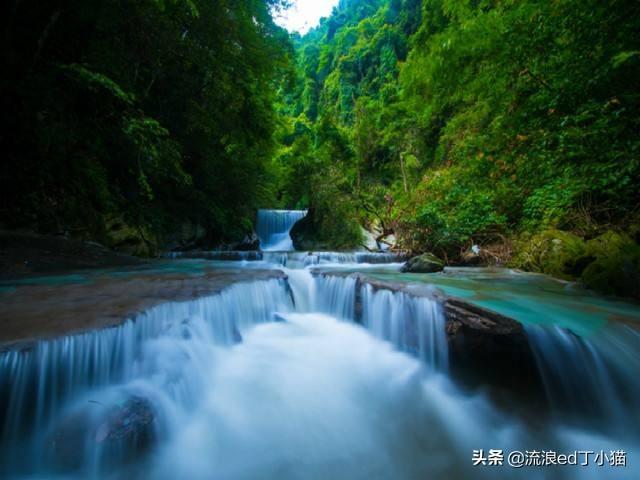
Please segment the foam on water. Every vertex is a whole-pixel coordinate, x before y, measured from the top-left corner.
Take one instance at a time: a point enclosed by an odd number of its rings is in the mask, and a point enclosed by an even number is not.
[[[274,311],[291,311],[293,307],[285,282],[277,280],[234,285],[217,295],[186,302],[167,303],[154,308],[114,328],[37,342],[33,347],[19,351],[10,351],[0,355],[0,430],[1,434],[0,473],[5,466],[15,463],[15,453],[31,449],[38,453],[38,442],[65,408],[78,397],[93,389],[114,384],[128,382],[139,377],[144,370],[142,362],[143,354],[156,339],[174,338],[189,334],[189,329],[198,328],[199,337],[212,344],[228,344],[236,342],[241,333],[253,324],[272,320]]]
[[[53,478],[58,473],[66,478],[234,479],[277,479],[568,478],[638,478],[638,436],[638,393],[634,375],[639,369],[639,334],[628,327],[619,326],[587,341],[561,329],[527,328],[553,405],[579,399],[597,406],[571,417],[542,415],[534,422],[522,421],[499,410],[487,397],[459,390],[449,379],[445,322],[439,305],[433,300],[363,285],[353,276],[313,276],[309,269],[287,270],[289,282],[275,280],[235,285],[213,297],[159,306],[117,328],[38,343],[34,349],[0,355],[0,397],[2,404],[2,473],[6,477]],[[494,450],[627,450],[629,466],[625,469],[571,467],[526,469],[471,467],[473,449]],[[617,415],[605,416],[607,407]],[[590,415],[606,421],[590,421]]]

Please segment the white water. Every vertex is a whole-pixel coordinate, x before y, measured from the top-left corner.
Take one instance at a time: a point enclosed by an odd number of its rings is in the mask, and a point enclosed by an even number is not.
[[[273,320],[273,312],[291,311],[293,306],[284,283],[277,280],[234,285],[217,295],[198,299],[188,302],[170,303],[155,307],[118,327],[89,333],[64,337],[56,340],[38,342],[33,348],[21,351],[11,351],[0,355],[0,429],[1,436],[0,463],[0,477],[5,464],[11,464],[15,453],[30,449],[40,455],[46,434],[60,417],[64,409],[88,392],[107,385],[125,384],[147,374],[145,367],[147,349],[158,341],[171,346],[173,341],[194,337],[212,344],[228,345],[235,343],[247,328],[254,324]],[[159,361],[168,358],[167,352],[151,350]]]
[[[0,356],[0,382],[4,414],[0,476],[52,478],[55,471],[69,478],[309,479],[536,478],[638,478],[638,429],[627,428],[624,433],[579,418],[545,420],[544,412],[532,412],[535,428],[498,410],[486,397],[462,392],[447,377],[447,347],[440,307],[431,300],[359,285],[354,277],[313,276],[308,269],[288,270],[289,286],[278,280],[235,285],[216,297],[161,306],[118,328],[38,344],[34,350]],[[632,373],[639,367],[636,337],[614,331],[601,338],[565,341],[566,332],[530,331],[544,375],[552,396],[562,389],[557,385],[569,385],[576,371],[599,376],[594,388],[577,389],[574,398],[603,398],[603,404],[637,427],[638,397]],[[486,468],[470,466],[473,449],[554,449],[558,451],[626,449],[629,454],[628,469],[570,467],[514,470],[507,467]],[[144,398],[152,404],[155,420],[150,451],[125,461],[128,444],[101,442],[108,409],[132,398]],[[60,446],[52,446],[52,437],[73,447],[74,463],[60,458]],[[634,386],[619,391],[621,375]],[[566,367],[571,359],[578,367]]]
[[[601,330],[598,335],[590,338],[581,338],[569,331],[554,327],[528,326],[527,330],[545,386],[546,392],[552,406],[563,419],[579,424],[587,422],[597,429],[606,429],[623,435],[629,432],[629,425],[640,426],[640,382],[640,332],[625,325],[609,325]]]
[[[404,256],[400,254],[391,253],[369,252],[348,252],[350,253],[325,251],[323,252],[290,252],[274,251],[272,252],[264,252],[262,257],[265,263],[272,266],[281,266],[293,269],[298,269],[316,266],[334,266],[341,265],[347,268],[352,268],[357,265],[359,269],[378,266],[382,264],[400,266]]]
[[[442,314],[440,305],[428,299],[414,297],[401,292],[393,292],[385,290],[376,291],[369,285],[363,288],[362,297],[363,312],[362,316],[364,325],[377,337],[389,341],[400,349],[411,353],[422,359],[425,364],[438,371],[446,372],[448,368],[448,353],[444,318]]]
[[[289,233],[294,224],[301,219],[307,214],[307,210],[259,210],[257,217],[257,233],[261,242],[261,249],[264,251],[290,251],[294,250],[291,238]]]

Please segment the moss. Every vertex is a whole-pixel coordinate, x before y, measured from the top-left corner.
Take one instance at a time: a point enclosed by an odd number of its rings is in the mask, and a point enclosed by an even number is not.
[[[515,244],[515,256],[510,266],[534,272],[544,273],[568,280],[578,280],[585,286],[601,293],[640,298],[640,247],[630,235],[613,231],[608,231],[593,239],[586,241],[572,233],[556,230],[548,230],[538,234],[522,236]]]
[[[126,223],[122,217],[113,217],[105,220],[105,243],[111,248],[119,252],[140,257],[152,257],[156,255],[158,249],[156,236],[147,228],[138,226],[138,227]]]
[[[609,231],[587,242],[587,254],[594,259],[585,269],[581,277],[581,282],[588,287],[606,294],[612,294],[640,298],[640,247],[630,236],[611,231]]]
[[[444,269],[444,262],[432,253],[427,253],[410,259],[402,268],[402,272],[415,273],[430,273],[439,272]]]
[[[547,230],[535,235],[525,235],[515,242],[515,254],[510,266],[534,272],[544,273],[568,280],[576,279],[589,262],[585,240],[571,233],[558,230]]]

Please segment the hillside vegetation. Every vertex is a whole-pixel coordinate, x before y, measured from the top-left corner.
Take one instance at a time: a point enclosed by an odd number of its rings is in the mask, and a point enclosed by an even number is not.
[[[569,278],[620,278],[623,284],[638,280],[640,217],[640,2],[629,0],[341,0],[331,15],[306,35],[289,34],[274,24],[273,16],[289,2],[282,0],[91,0],[80,3],[13,1],[4,20],[2,95],[2,197],[0,226],[97,240],[130,253],[152,255],[160,249],[212,247],[235,241],[252,232],[256,208],[310,208],[303,231],[325,248],[348,249],[363,243],[362,226],[403,250],[434,253],[449,263],[464,263],[473,244],[481,247],[484,259]]]

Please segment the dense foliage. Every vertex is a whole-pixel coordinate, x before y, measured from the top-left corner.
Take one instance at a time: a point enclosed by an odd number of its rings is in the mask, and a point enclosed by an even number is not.
[[[312,208],[313,217],[304,228],[325,248],[350,248],[362,242],[361,225],[383,237],[394,232],[402,249],[434,252],[446,259],[460,259],[472,244],[515,246],[515,265],[565,276],[588,268],[586,259],[575,258],[545,265],[541,258],[557,258],[554,245],[579,245],[569,250],[586,258],[608,259],[600,246],[592,252],[585,242],[600,238],[620,238],[625,251],[638,251],[640,187],[640,2],[625,0],[341,0],[330,17],[304,36],[287,34],[273,24],[272,13],[288,3],[284,0],[90,0],[82,3],[11,1],[3,21],[5,36],[2,58],[2,224],[126,243],[129,235],[117,233],[126,224],[144,239],[162,237],[165,247],[178,237],[192,237],[211,244],[249,232],[256,207]],[[622,262],[632,270],[640,259],[634,256]]]
[[[610,228],[634,231],[640,202],[640,27],[640,4],[632,0],[542,0],[538,1],[456,0],[342,0],[332,16],[305,37],[296,39],[298,80],[282,101],[290,123],[282,136],[281,163],[290,177],[287,192],[294,201],[315,203],[327,183],[329,195],[343,194],[332,202],[350,206],[352,220],[381,224],[399,234],[403,247],[454,257],[474,243],[487,244],[518,234],[554,228],[570,230],[584,237],[593,237]],[[310,184],[299,180],[303,172],[310,172]]]
[[[273,151],[275,81],[285,73],[292,50],[286,32],[274,25],[270,11],[281,6],[280,0],[89,0],[81,2],[23,0],[8,2],[3,19],[2,75],[0,82],[2,107],[2,223],[7,227],[20,227],[110,241],[126,226],[150,242],[185,229],[208,235],[211,242],[233,237],[251,227],[255,207],[274,203],[268,164]]]

